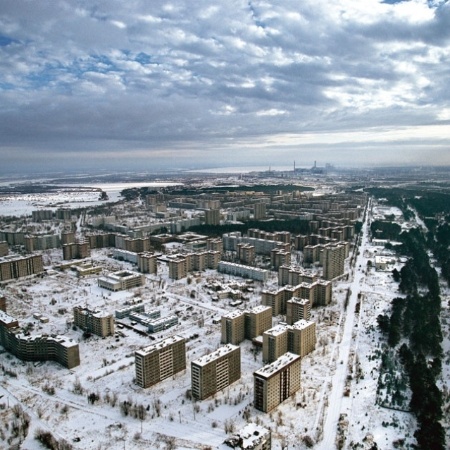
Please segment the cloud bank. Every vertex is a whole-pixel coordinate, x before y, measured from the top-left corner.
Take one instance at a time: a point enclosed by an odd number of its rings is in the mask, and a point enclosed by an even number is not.
[[[339,165],[450,164],[450,2],[417,0],[401,1],[354,0],[321,1],[192,1],[44,0],[38,2],[3,0],[0,11],[0,170],[86,169],[91,168],[151,170],[155,168],[285,164],[309,165],[315,160]]]

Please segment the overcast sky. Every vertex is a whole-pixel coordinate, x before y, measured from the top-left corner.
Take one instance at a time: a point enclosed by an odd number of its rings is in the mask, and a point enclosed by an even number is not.
[[[358,166],[367,165],[422,164],[450,165],[450,2],[439,0],[382,1],[372,0],[288,0],[278,1],[250,0],[165,0],[0,0],[0,171],[88,168],[151,170],[155,168],[284,165],[310,166],[314,163]]]

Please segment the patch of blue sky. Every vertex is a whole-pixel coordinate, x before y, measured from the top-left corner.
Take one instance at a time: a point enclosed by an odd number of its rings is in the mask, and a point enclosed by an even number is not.
[[[410,0],[383,0],[382,3],[391,4],[404,3],[402,2],[408,1]]]
[[[4,35],[0,35],[0,47],[3,46],[7,46],[11,44],[12,43],[18,42],[18,41],[9,37]]]
[[[55,81],[56,76],[53,70],[44,69],[38,72],[33,72],[27,75],[26,78],[29,88],[36,89],[42,88],[47,86]]]
[[[156,64],[153,60],[151,55],[149,55],[143,52],[139,52],[135,57],[134,60],[139,63],[143,65],[152,64]]]
[[[258,15],[257,15],[256,11],[251,2],[248,2],[248,4],[250,11],[252,15],[252,18],[256,26],[263,28],[267,27],[266,26],[262,21],[258,19]]]
[[[26,79],[30,88],[38,89],[57,83],[60,75],[69,73],[77,78],[82,78],[85,73],[90,72],[105,73],[119,71],[116,65],[105,55],[90,55],[89,58],[76,60],[68,64],[56,63],[51,64],[49,63],[45,64],[41,70],[33,72],[27,75]]]
[[[0,91],[12,90],[16,89],[16,86],[10,83],[2,82],[0,82]]]

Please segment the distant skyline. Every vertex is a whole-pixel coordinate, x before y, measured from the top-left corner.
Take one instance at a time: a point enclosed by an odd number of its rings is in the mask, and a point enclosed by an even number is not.
[[[56,0],[50,1],[1,0],[0,11],[0,173],[64,170],[135,170],[188,169],[231,166],[291,166],[295,160],[298,167],[330,164],[353,167],[400,165],[450,165],[450,2],[446,0],[392,0],[282,1],[143,1]]]

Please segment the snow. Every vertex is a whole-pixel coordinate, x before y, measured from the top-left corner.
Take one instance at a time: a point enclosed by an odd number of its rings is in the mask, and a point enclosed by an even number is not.
[[[313,308],[310,319],[316,322],[317,345],[315,351],[302,359],[302,388],[268,415],[253,409],[253,373],[263,368],[262,353],[247,340],[241,344],[241,379],[215,396],[196,403],[190,397],[190,363],[220,349],[220,324],[214,324],[212,320],[234,310],[228,298],[212,302],[210,287],[216,280],[233,285],[242,279],[207,271],[179,281],[169,280],[167,266],[163,261],[158,261],[158,275],[146,275],[146,285],[126,291],[110,292],[99,287],[95,275],[79,278],[70,270],[62,272],[51,269],[61,262],[61,249],[43,252],[49,274],[44,279],[28,278],[8,283],[3,290],[8,302],[8,314],[18,319],[21,325],[32,324],[36,335],[44,333],[61,335],[79,342],[81,365],[69,370],[53,362],[33,364],[20,361],[4,352],[1,357],[4,370],[0,385],[0,416],[4,424],[14,419],[13,406],[20,404],[31,419],[30,430],[21,448],[32,450],[42,449],[34,437],[35,430],[42,428],[82,450],[166,448],[172,441],[176,449],[200,449],[221,444],[233,429],[237,431],[250,422],[272,430],[273,449],[278,450],[287,445],[292,449],[307,449],[305,438],[312,440],[315,449],[333,450],[338,436],[344,437],[344,448],[352,448],[352,443],[359,443],[368,448],[375,442],[379,449],[391,449],[395,440],[403,437],[409,446],[414,443],[415,418],[409,413],[387,409],[376,404],[380,360],[384,341],[377,328],[376,316],[388,311],[391,300],[400,294],[390,272],[377,272],[366,263],[375,253],[369,241],[368,226],[365,222],[355,267],[346,267],[351,277],[333,283],[333,300],[329,306]],[[72,329],[72,309],[75,304],[110,313],[136,301],[143,301],[147,310],[159,308],[163,317],[178,312],[179,325],[156,335],[157,342],[175,335],[186,339],[187,369],[148,389],[139,388],[134,382],[134,352],[154,345],[150,337],[138,334],[128,318],[120,320],[126,325],[115,337],[84,339],[81,331]],[[132,264],[107,257],[109,250],[92,250],[91,260],[103,267],[103,273],[133,269]],[[262,289],[276,288],[276,277],[272,275],[266,283],[254,282],[241,309],[250,309],[260,304]],[[445,355],[450,352],[448,293],[447,288],[442,319]],[[119,404],[125,401],[144,406],[147,415],[143,420],[123,413]],[[448,357],[443,366],[442,386],[449,390],[450,364]],[[33,312],[50,318],[49,323],[42,323],[34,317]],[[86,396],[91,393],[97,393],[100,399],[90,404]],[[19,209],[21,199],[13,199],[10,204],[12,210]],[[386,208],[378,213],[397,215],[395,210]],[[272,319],[274,327],[285,320],[283,316]],[[352,292],[345,307],[348,289]],[[49,393],[49,386],[54,388],[55,394]]]

